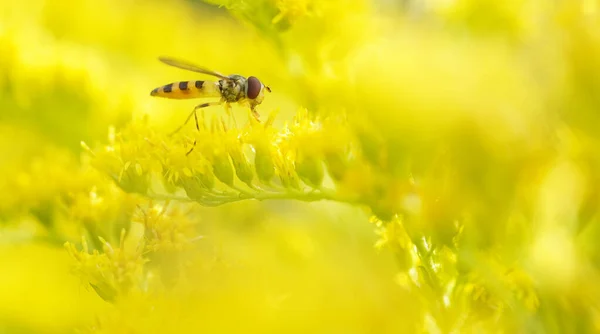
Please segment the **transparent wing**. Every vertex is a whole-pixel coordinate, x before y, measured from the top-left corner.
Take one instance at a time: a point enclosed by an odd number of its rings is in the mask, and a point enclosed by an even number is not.
[[[188,62],[183,60],[176,59],[167,57],[159,57],[160,61],[168,65],[176,67],[182,69],[200,73],[216,76],[216,77],[227,80],[231,80],[224,75],[217,72],[213,71],[207,69]]]

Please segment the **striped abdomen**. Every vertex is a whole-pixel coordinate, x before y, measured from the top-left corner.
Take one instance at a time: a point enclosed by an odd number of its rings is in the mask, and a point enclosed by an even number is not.
[[[151,92],[151,96],[155,96],[173,99],[187,99],[207,97],[216,97],[220,96],[220,91],[217,82],[211,81],[182,81],[172,83],[156,88]]]

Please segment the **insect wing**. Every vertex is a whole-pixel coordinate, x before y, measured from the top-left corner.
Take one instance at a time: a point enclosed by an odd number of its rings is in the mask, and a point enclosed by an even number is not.
[[[212,75],[225,80],[229,80],[231,79],[217,72],[213,71],[207,69],[188,62],[183,60],[176,59],[167,57],[159,57],[160,61],[168,65],[182,69],[205,74]]]

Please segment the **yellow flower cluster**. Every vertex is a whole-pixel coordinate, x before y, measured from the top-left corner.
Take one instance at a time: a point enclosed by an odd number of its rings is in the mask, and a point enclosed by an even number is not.
[[[153,253],[162,252],[168,253],[185,250],[190,248],[192,243],[202,238],[201,236],[197,235],[196,222],[185,215],[181,208],[175,207],[168,208],[169,202],[167,202],[165,207],[159,205],[155,205],[146,210],[138,210],[132,219],[132,223],[138,223],[144,226],[145,242],[146,250]]]
[[[144,276],[143,265],[147,261],[143,256],[143,252],[144,248],[139,245],[138,241],[139,237],[134,235],[131,241],[127,243],[125,230],[121,234],[120,244],[115,247],[100,237],[100,241],[102,245],[102,254],[98,250],[94,250],[90,254],[87,242],[84,238],[82,241],[82,249],[80,252],[72,243],[65,243],[67,249],[76,262],[74,269],[77,274],[98,293],[100,297],[107,301],[115,301],[116,298],[126,296],[132,291],[143,291]]]
[[[138,294],[148,293],[150,289],[156,289],[156,284],[152,278],[158,277],[163,284],[173,284],[177,279],[182,268],[176,265],[184,252],[193,248],[193,244],[203,237],[197,235],[196,222],[191,220],[183,209],[176,206],[164,207],[151,203],[148,209],[144,209],[138,206],[127,224],[127,230],[122,228],[118,245],[113,245],[100,236],[100,247],[90,249],[85,237],[82,241],[82,249],[78,250],[72,242],[65,242],[65,247],[76,262],[74,269],[76,273],[85,283],[90,286],[106,301],[115,302],[120,298],[127,298],[131,293]]]
[[[502,1],[224,0],[157,2],[33,0],[0,3],[0,152],[7,162],[0,167],[0,243],[13,251],[0,254],[9,269],[0,278],[0,331],[52,331],[27,319],[46,319],[57,313],[37,301],[56,299],[56,285],[78,297],[80,288],[59,277],[35,292],[34,300],[14,297],[38,284],[21,276],[45,277],[52,267],[58,275],[67,259],[85,287],[86,308],[57,326],[60,333],[78,327],[91,333],[244,332],[596,332],[600,329],[600,259],[599,171],[600,5],[595,1]],[[171,134],[196,102],[152,98],[149,90],[175,80],[203,80],[161,65],[155,58],[162,55],[183,58],[223,73],[254,75],[274,89],[259,107],[263,122],[256,121],[247,110],[236,107],[224,118],[219,107],[205,108],[179,131]],[[51,266],[45,263],[18,271],[22,255],[29,262],[48,259],[20,249],[40,243],[63,250]]]
[[[226,119],[213,117],[209,123],[203,113],[199,118],[200,130],[186,130],[173,136],[161,134],[140,123],[136,123],[111,137],[110,144],[101,151],[90,151],[93,156],[93,163],[110,176],[126,191],[135,192],[159,199],[171,198],[178,199],[178,190],[183,190],[187,198],[205,205],[218,205],[248,199],[281,199],[318,200],[339,196],[340,200],[352,201],[352,197],[336,193],[324,185],[326,167],[340,179],[344,178],[351,168],[348,163],[352,153],[352,138],[342,120],[322,122],[308,115],[307,110],[302,110],[297,115],[293,123],[280,129],[273,128],[276,113],[272,114],[263,124],[250,117],[246,127],[237,128],[227,125]]]

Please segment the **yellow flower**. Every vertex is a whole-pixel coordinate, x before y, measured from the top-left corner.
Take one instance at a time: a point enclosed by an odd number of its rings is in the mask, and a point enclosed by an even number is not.
[[[139,223],[144,226],[145,244],[146,250],[153,252],[164,252],[168,253],[178,251],[185,250],[191,247],[192,243],[200,238],[197,234],[196,226],[197,222],[186,216],[183,208],[174,206],[168,202],[165,205],[153,204],[148,210],[138,210],[132,219],[133,223]]]
[[[143,291],[146,278],[143,265],[148,261],[143,257],[144,242],[139,235],[133,234],[127,235],[123,229],[118,247],[112,245],[99,236],[102,247],[102,252],[96,249],[90,250],[86,240],[82,237],[82,249],[78,251],[75,245],[69,242],[65,243],[65,247],[76,262],[74,266],[74,271],[78,275],[97,292],[100,297],[107,301],[115,302],[118,298],[124,297],[131,292]]]
[[[272,24],[278,24],[282,20],[287,20],[292,26],[295,22],[297,20],[311,14],[312,8],[314,5],[314,0],[274,0],[279,12],[272,20]]]
[[[279,137],[279,131],[273,127],[273,123],[277,115],[277,112],[272,112],[264,123],[259,123],[252,117],[242,136],[241,140],[252,148],[254,152],[255,160],[254,158],[255,171],[260,181],[267,185],[271,185],[272,178],[275,174],[275,169],[274,158],[278,151]]]
[[[34,1],[0,3],[0,108],[0,152],[7,163],[1,166],[0,242],[3,246],[38,242],[59,243],[85,236],[81,247],[65,243],[77,274],[111,305],[116,317],[99,321],[98,332],[226,331],[234,327],[263,331],[293,329],[300,331],[443,332],[595,331],[598,327],[598,244],[599,160],[600,12],[597,1],[587,0],[547,4],[542,0],[520,1],[208,0],[225,8],[190,2]],[[157,86],[179,80],[210,80],[201,73],[179,72],[156,61],[158,55],[177,56],[221,72],[254,75],[274,89],[259,107],[264,122],[257,122],[246,108],[234,107],[232,116],[223,117],[221,106],[199,111],[199,129],[190,121],[177,134],[170,133],[198,101],[155,99],[147,93]],[[26,321],[38,315],[13,316],[12,303],[0,303],[0,318],[32,332]],[[313,309],[299,323],[290,310]],[[10,286],[11,272],[2,273],[0,286]],[[20,301],[25,305],[44,305],[31,296]],[[372,217],[374,236],[362,224]],[[108,139],[99,139],[111,123]],[[255,203],[268,200],[286,200],[279,203]],[[323,201],[304,206],[298,201]],[[79,141],[87,152],[80,157]]]

